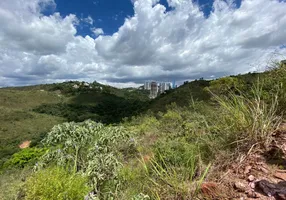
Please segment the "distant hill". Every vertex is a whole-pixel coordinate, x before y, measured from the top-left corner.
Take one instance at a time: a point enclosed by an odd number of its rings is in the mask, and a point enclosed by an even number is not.
[[[138,114],[144,109],[144,104],[148,105],[149,98],[146,91],[128,88],[129,89],[118,89],[113,87],[100,84],[96,82],[90,84],[83,82],[71,81],[69,82],[19,87],[4,88],[0,89],[0,157],[5,158],[19,150],[18,145],[25,140],[32,140],[32,144],[40,141],[47,131],[51,129],[54,125],[67,121],[74,121],[78,122],[90,119],[108,124],[120,122],[122,118]]]
[[[186,81],[183,85],[175,89],[172,89],[160,95],[155,99],[150,102],[149,109],[155,112],[161,111],[165,111],[167,105],[174,103],[181,107],[189,105],[192,100],[197,101],[209,101],[212,95],[205,89],[212,85],[210,80],[199,79],[201,80],[195,80],[190,82]],[[239,89],[243,90],[243,92],[249,92],[249,89],[258,78],[266,75],[266,73],[250,73],[246,74],[226,77],[217,79],[218,87],[217,89],[220,90],[225,86],[228,89],[234,86],[230,80],[234,80],[242,84],[242,85]],[[214,82],[217,80],[212,80]]]
[[[218,79],[217,81],[201,80],[197,80],[190,82],[186,82],[178,88],[169,90],[152,100],[149,99],[149,91],[133,88],[128,88],[120,89],[95,82],[91,83],[72,81],[61,83],[47,84],[31,86],[4,88],[0,89],[0,152],[0,157],[3,158],[9,156],[18,150],[17,144],[25,140],[32,140],[35,144],[41,139],[50,128],[57,124],[68,121],[80,122],[89,119],[107,124],[120,123],[123,118],[135,116],[150,110],[155,113],[159,111],[165,111],[167,105],[174,103],[181,107],[189,105],[192,100],[208,102],[211,97],[210,93],[205,89],[210,87],[222,92],[223,87],[231,88],[236,82],[243,83],[242,89],[249,90],[249,86],[262,74],[249,73],[249,74],[234,76]]]

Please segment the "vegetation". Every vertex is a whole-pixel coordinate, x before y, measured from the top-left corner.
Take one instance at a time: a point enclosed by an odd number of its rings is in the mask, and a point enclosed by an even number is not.
[[[45,148],[26,148],[12,155],[12,157],[4,163],[4,168],[22,168],[27,165],[30,164],[30,165],[34,165],[39,158],[45,154],[46,150]]]
[[[83,199],[84,195],[88,194],[89,188],[86,183],[86,179],[80,175],[76,174],[71,174],[63,168],[56,167],[52,167],[40,171],[34,174],[27,179],[25,186],[25,199],[30,200],[38,199],[45,200],[64,200]]]
[[[18,145],[27,140],[32,141],[32,145],[38,145],[45,135],[53,126],[67,121],[81,122],[90,119],[107,124],[120,122],[122,118],[136,115],[144,110],[144,104],[148,105],[148,96],[144,91],[133,89],[117,89],[109,86],[105,86],[95,82],[88,85],[83,82],[71,82],[42,85],[13,88],[8,88],[0,89],[0,168],[9,158],[13,154],[19,151]]]
[[[211,181],[217,171],[242,154],[248,154],[254,145],[258,146],[262,149],[267,149],[271,144],[273,134],[278,128],[284,118],[282,114],[285,109],[285,90],[286,79],[283,75],[286,66],[279,65],[263,74],[250,74],[227,77],[211,81],[199,80],[188,82],[176,89],[170,91],[151,101],[147,100],[145,93],[132,89],[119,90],[108,86],[103,86],[95,82],[87,87],[85,83],[75,82],[21,88],[4,89],[13,94],[42,90],[49,95],[54,94],[54,100],[18,105],[14,107],[12,102],[1,107],[5,112],[0,120],[4,124],[8,122],[19,123],[23,121],[37,122],[37,116],[52,119],[42,124],[55,125],[43,134],[41,129],[30,134],[34,139],[24,132],[25,139],[31,139],[36,142],[30,147],[5,158],[0,179],[8,180],[13,183],[9,185],[0,182],[7,191],[11,191],[13,195],[1,192],[0,195],[8,199],[84,199],[130,199],[134,200],[153,199],[202,199],[207,198],[201,190],[201,184],[205,181]],[[21,170],[28,171],[24,182],[20,183],[16,176]],[[5,143],[5,148],[13,143]]]

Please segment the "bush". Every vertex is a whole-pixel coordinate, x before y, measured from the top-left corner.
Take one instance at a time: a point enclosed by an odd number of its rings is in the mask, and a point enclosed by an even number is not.
[[[87,185],[87,179],[77,174],[73,174],[61,168],[55,167],[51,167],[53,168],[48,168],[37,172],[28,179],[25,185],[26,200],[34,200],[38,199],[43,200],[72,200],[83,199],[85,195],[89,192],[89,188]]]
[[[209,89],[214,93],[218,95],[224,94],[225,95],[229,94],[229,91],[237,92],[240,91],[244,91],[245,89],[245,85],[243,81],[238,79],[239,78],[231,77],[224,77],[219,79],[211,81],[210,84]]]
[[[35,164],[35,163],[47,150],[48,149],[40,148],[26,148],[12,155],[12,157],[4,163],[4,168],[9,168],[13,167],[22,168],[27,165],[30,164]]]
[[[171,141],[162,141],[157,143],[155,147],[155,159],[159,162],[163,159],[166,165],[185,167],[190,167],[197,164],[197,163],[199,159],[198,154],[199,156],[199,151],[198,147],[194,144],[187,143],[186,141],[180,140],[175,140]]]
[[[169,110],[164,114],[160,120],[160,130],[161,130],[167,133],[179,133],[179,135],[182,131],[183,117],[182,119],[181,113],[175,110]]]
[[[122,127],[103,126],[102,124],[88,120],[81,123],[66,123],[55,126],[43,141],[44,145],[50,147],[50,151],[45,155],[43,156],[42,160],[39,164],[39,168],[50,163],[54,163],[60,166],[66,167],[70,169],[74,172],[80,172],[86,175],[89,179],[94,190],[97,194],[102,195],[100,192],[103,186],[109,181],[116,179],[118,170],[121,165],[120,161],[121,152],[130,152],[134,144],[134,143],[130,138],[129,133]]]

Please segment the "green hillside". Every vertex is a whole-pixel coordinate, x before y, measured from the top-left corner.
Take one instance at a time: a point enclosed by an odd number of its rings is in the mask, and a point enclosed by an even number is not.
[[[286,109],[286,66],[277,64],[275,68],[263,73],[254,73],[225,77],[214,80],[196,80],[169,91],[153,100],[148,100],[148,91],[133,89],[118,89],[97,83],[87,84],[83,82],[70,82],[15,88],[0,89],[1,105],[0,123],[1,153],[0,198],[5,199],[81,199],[85,197],[91,199],[141,199],[223,199],[239,192],[232,186],[238,181],[229,179],[224,175],[229,173],[239,181],[245,181],[250,172],[245,172],[249,164],[258,167],[257,161],[252,159],[262,158],[259,162],[266,168],[275,171],[286,169],[285,160],[286,153],[282,145],[286,140],[283,136],[285,134],[284,113]],[[255,174],[260,179],[275,180],[273,174],[260,170],[265,174]],[[32,145],[28,148],[20,150],[18,146],[23,140],[32,140]],[[206,190],[206,184],[216,188],[217,192]]]
[[[65,83],[28,86],[24,87],[4,88],[0,89],[0,149],[1,164],[12,154],[19,150],[18,145],[25,140],[32,140],[32,144],[36,144],[45,134],[49,130],[55,125],[67,121],[74,121],[78,122],[90,119],[110,124],[120,122],[122,118],[134,115],[143,109],[143,104],[148,100],[148,96],[142,91],[126,89],[119,89],[94,82],[87,87],[80,82],[66,82]],[[80,88],[74,88],[74,85],[78,85]]]

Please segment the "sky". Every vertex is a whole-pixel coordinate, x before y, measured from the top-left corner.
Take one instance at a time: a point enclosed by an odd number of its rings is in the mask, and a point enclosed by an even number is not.
[[[91,82],[95,81],[119,87],[138,86],[149,80],[166,81],[179,83],[188,80],[203,78],[208,79],[248,72],[262,71],[268,66],[269,62],[286,58],[286,0],[141,0],[0,0],[0,87],[28,85],[76,80]]]

